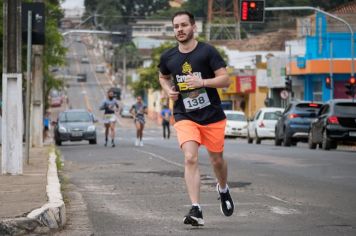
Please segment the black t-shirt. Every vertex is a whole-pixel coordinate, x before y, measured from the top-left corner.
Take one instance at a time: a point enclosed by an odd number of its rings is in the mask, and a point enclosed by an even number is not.
[[[159,67],[160,71],[163,75],[172,75],[172,77],[176,90],[180,92],[178,99],[174,104],[173,114],[176,121],[185,120],[191,120],[202,125],[218,122],[226,118],[222,108],[221,107],[221,102],[216,88],[207,88],[191,90],[186,87],[185,80],[188,73],[189,72],[203,79],[215,78],[215,70],[226,67],[226,64],[216,49],[212,46],[206,43],[198,42],[196,48],[192,51],[188,53],[182,53],[179,51],[178,46],[168,50],[163,53],[160,59]],[[204,95],[205,90],[208,98],[208,100]],[[190,106],[194,107],[191,110]]]

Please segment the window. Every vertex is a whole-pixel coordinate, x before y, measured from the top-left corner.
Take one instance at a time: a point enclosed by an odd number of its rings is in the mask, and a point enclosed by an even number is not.
[[[278,120],[279,116],[278,117],[277,112],[266,112],[264,115],[263,119],[266,120]]]
[[[313,81],[313,101],[322,101],[322,82],[320,81]]]

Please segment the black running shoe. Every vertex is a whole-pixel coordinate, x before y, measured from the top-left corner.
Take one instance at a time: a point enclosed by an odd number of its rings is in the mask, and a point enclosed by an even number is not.
[[[204,222],[202,212],[199,208],[198,206],[192,206],[192,207],[187,215],[185,215],[184,220],[184,224],[189,224],[193,226],[204,226]]]
[[[220,208],[222,213],[226,216],[230,216],[233,214],[234,210],[234,204],[228,189],[226,193],[221,193],[219,190],[219,184],[217,184],[217,191],[219,194],[220,195],[219,198],[221,201]]]
[[[115,147],[115,143],[113,141],[112,143],[112,147]]]

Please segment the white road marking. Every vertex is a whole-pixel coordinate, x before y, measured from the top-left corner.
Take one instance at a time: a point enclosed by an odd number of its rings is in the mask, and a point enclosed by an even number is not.
[[[161,160],[173,165],[180,167],[184,167],[184,165],[183,164],[172,161],[162,156],[158,155],[154,153],[149,152],[140,150],[136,150],[135,148],[135,151],[147,154],[153,157]]]
[[[297,214],[301,213],[299,211],[295,209],[291,209],[290,207],[290,209],[282,207],[276,206],[272,206],[274,207],[270,207],[270,209],[273,213],[283,215]]]
[[[266,196],[278,201],[289,204],[291,204],[291,203],[287,201],[273,195],[266,195]]]

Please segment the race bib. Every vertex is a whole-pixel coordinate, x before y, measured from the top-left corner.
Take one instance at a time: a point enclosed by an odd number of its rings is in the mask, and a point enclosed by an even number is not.
[[[203,108],[210,105],[211,104],[205,88],[201,88],[191,91],[187,92],[183,92],[181,93],[183,100],[184,106],[186,111],[189,112],[195,111]]]

